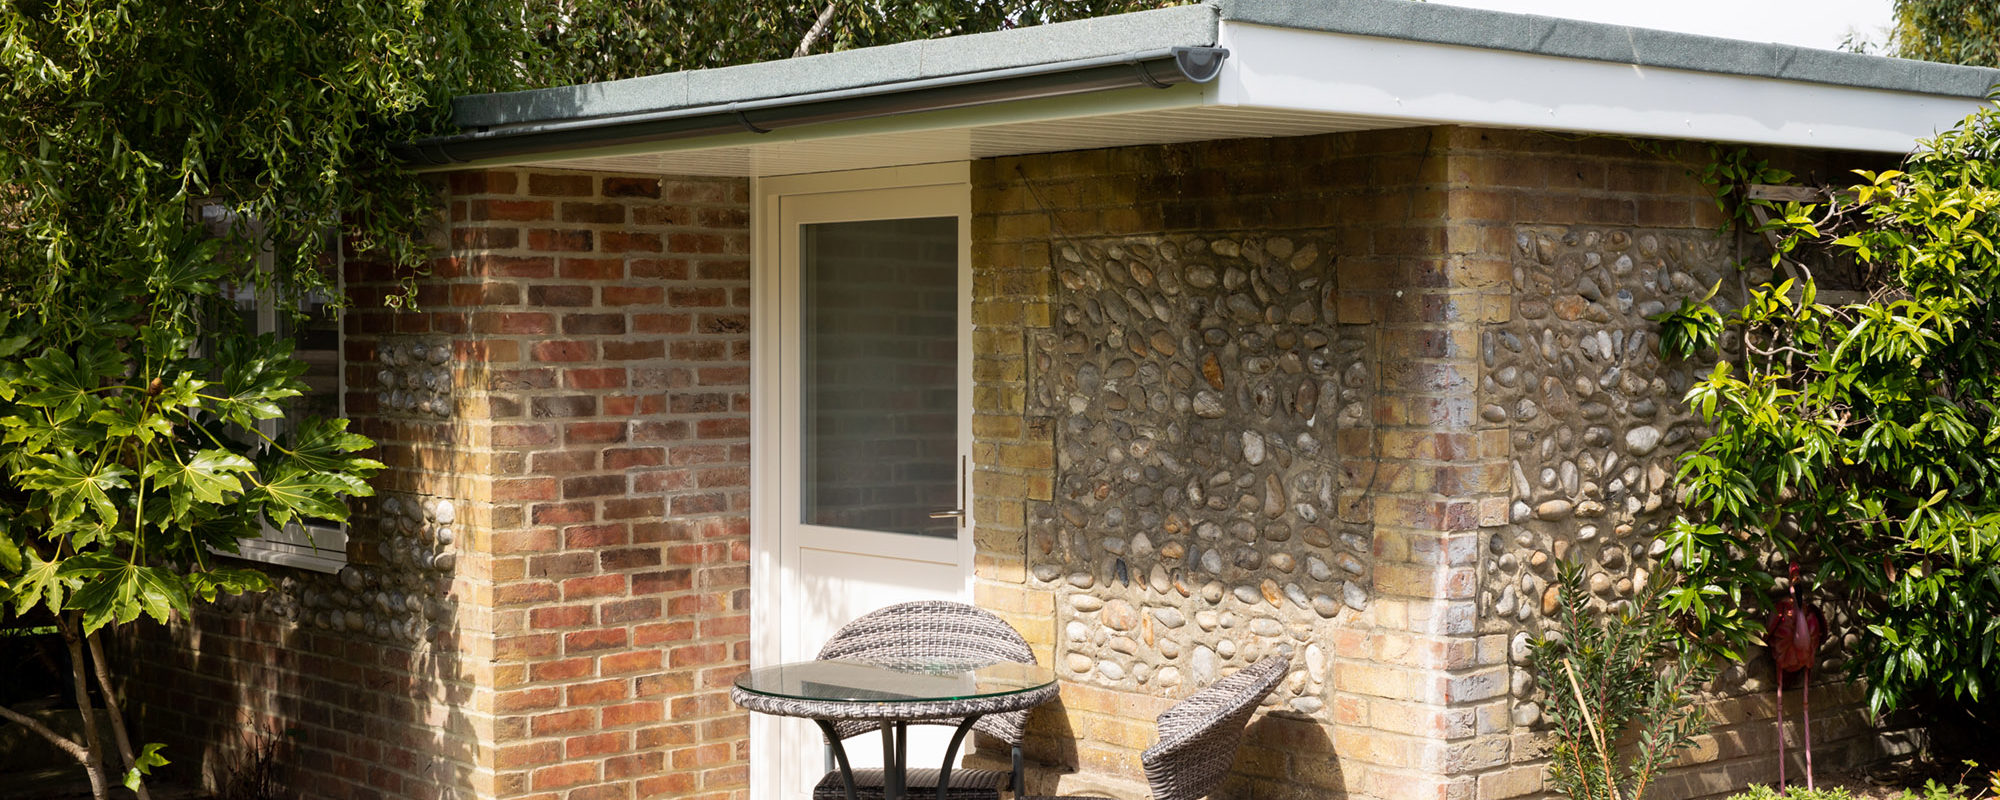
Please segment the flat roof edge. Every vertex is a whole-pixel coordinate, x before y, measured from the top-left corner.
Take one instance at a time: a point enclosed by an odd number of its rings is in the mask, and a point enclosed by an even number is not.
[[[939,39],[917,41],[729,67],[693,70],[596,83],[457,97],[452,102],[454,121],[463,128],[472,129],[559,120],[578,120],[742,102],[1101,58],[1143,50],[1214,46],[1218,33],[1216,8],[1202,4]]]
[[[1216,0],[1222,21],[1397,39],[1579,59],[1925,94],[1981,98],[2000,81],[2000,70],[1883,57],[1541,16],[1398,0]]]

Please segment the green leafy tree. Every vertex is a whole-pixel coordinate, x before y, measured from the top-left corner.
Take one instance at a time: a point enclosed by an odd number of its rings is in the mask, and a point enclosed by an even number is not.
[[[1981,66],[2000,66],[2000,5],[1987,0],[1896,0],[1894,8],[1895,22],[1892,36],[1896,54],[1906,58]]]
[[[1989,107],[1922,147],[1898,170],[1860,174],[1862,182],[1842,193],[1837,214],[1815,206],[1771,203],[1781,262],[1810,245],[1876,281],[1868,301],[1837,306],[1820,303],[1810,273],[1794,263],[1800,278],[1754,289],[1742,307],[1727,313],[1691,302],[1665,320],[1662,348],[1672,354],[1706,350],[1719,340],[1740,342],[1740,351],[1722,359],[1686,396],[1714,431],[1679,463],[1685,512],[1663,538],[1687,579],[1670,590],[1666,603],[1739,656],[1758,643],[1777,564],[1796,559],[1816,571],[1817,596],[1848,613],[1862,635],[1845,656],[1877,711],[1916,705],[1992,723],[2000,646],[2000,330],[2000,112]]]
[[[37,729],[83,763],[100,798],[113,782],[97,750],[92,683],[109,713],[125,783],[142,791],[142,773],[165,762],[154,745],[134,749],[119,714],[100,640],[108,627],[187,612],[196,601],[265,587],[261,574],[217,560],[242,538],[304,516],[338,521],[376,464],[355,454],[369,444],[339,421],[294,420],[288,436],[267,438],[258,423],[280,416],[301,387],[288,342],[237,328],[219,289],[255,287],[294,310],[308,293],[331,294],[325,263],[338,240],[411,273],[422,264],[431,193],[390,156],[390,144],[445,130],[445,99],[465,90],[516,88],[543,55],[528,35],[541,11],[505,3],[266,0],[142,1],[0,0],[0,474],[0,599],[7,614],[53,616],[68,642],[85,736],[70,741],[7,709],[0,716]],[[200,218],[203,207],[222,210],[223,230],[211,230]]]

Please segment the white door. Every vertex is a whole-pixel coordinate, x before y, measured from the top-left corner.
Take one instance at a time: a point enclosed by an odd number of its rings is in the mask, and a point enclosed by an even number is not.
[[[972,552],[968,486],[970,449],[969,198],[964,165],[759,181],[760,239],[753,359],[756,365],[753,509],[753,641],[753,665],[811,659],[839,625],[879,607],[912,599],[968,599]],[[819,729],[801,720],[753,719],[753,795],[763,800],[803,799],[823,771]],[[941,758],[946,731],[911,737],[911,763],[924,766]],[[847,746],[857,767],[880,764],[880,737],[856,737]]]

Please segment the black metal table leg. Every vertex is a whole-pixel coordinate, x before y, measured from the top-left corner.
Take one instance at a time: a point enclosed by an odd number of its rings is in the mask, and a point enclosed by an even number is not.
[[[899,745],[899,732],[896,724],[885,722],[880,729],[883,742],[883,795],[886,800],[902,800],[904,793],[904,772],[898,759]]]
[[[949,785],[949,779],[955,757],[963,739],[975,723],[983,714],[974,714],[967,717],[957,728],[949,743],[940,771],[936,788],[938,800],[945,800],[946,792]]]
[[[858,800],[856,784],[848,757],[832,723],[828,720],[817,719],[813,720],[820,726],[836,760],[844,783],[846,800]]]

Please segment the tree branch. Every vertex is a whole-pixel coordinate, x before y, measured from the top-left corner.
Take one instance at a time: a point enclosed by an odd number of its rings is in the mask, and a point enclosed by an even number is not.
[[[824,33],[829,25],[839,0],[830,0],[819,14],[814,24],[800,42],[794,52],[792,57],[799,57],[807,55],[811,48]]]
[[[87,635],[86,640],[95,676],[108,713],[116,746],[127,770],[138,768],[135,756],[122,714],[122,706],[114,689],[107,667],[100,632]],[[149,792],[142,780],[135,789],[138,800],[150,800]]]
[[[89,745],[83,748],[82,761],[92,786],[94,797],[103,800],[109,797],[109,789],[99,753],[95,712],[88,690],[88,668],[82,643],[82,623],[78,612],[67,612],[57,620],[71,659],[77,705],[82,717],[83,734]]]
[[[63,736],[32,717],[27,716],[4,705],[0,705],[0,719],[5,719],[23,726],[46,739],[80,762],[86,762],[88,756],[87,751],[73,740]]]

